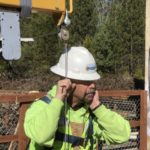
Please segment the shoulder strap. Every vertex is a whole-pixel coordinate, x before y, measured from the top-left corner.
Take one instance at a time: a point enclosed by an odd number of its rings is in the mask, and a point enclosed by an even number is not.
[[[44,96],[39,99],[41,100],[48,104],[52,101],[51,100],[48,96]]]
[[[83,147],[84,142],[84,138],[83,138],[76,136],[62,133],[58,131],[57,131],[55,135],[55,140],[58,140],[59,141],[71,143],[73,147],[76,146],[82,145]],[[64,137],[67,136],[67,138]]]
[[[93,146],[94,142],[93,137],[93,122],[92,122],[94,117],[95,117],[93,113],[90,111],[89,122],[89,127],[87,131],[87,138],[91,140],[90,141],[91,147],[90,145],[90,150],[93,150]]]

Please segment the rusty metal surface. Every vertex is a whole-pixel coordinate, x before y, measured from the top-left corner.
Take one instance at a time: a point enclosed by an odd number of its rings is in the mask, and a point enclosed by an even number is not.
[[[140,146],[140,150],[147,150],[147,105],[146,92],[142,92],[141,94],[141,98],[142,100],[140,104],[140,111],[141,109],[140,114],[141,118],[140,119],[140,142],[141,140]]]
[[[142,90],[116,90],[102,91],[103,90],[99,91],[99,95],[102,96],[114,96],[118,97],[116,96],[120,97],[123,96],[121,97],[130,96],[134,95],[132,96],[140,95],[144,92],[146,91]]]
[[[31,102],[35,99],[39,98],[47,94],[46,93],[46,92],[30,91],[10,91],[0,90],[0,103],[10,102],[14,103],[12,102],[20,103],[24,102],[28,103],[26,102]]]
[[[137,127],[140,126],[140,121],[130,121],[130,125],[133,127]]]
[[[139,137],[139,139],[137,135],[137,143],[140,142],[139,145],[133,145],[135,144],[134,142],[128,143],[132,147],[128,146],[128,148],[134,148],[138,146],[140,150],[147,150],[147,106],[146,91],[140,90],[120,90],[118,91],[99,91],[100,98],[104,100],[102,100],[106,105],[106,102],[110,107],[110,108],[124,116],[124,117],[130,121],[130,126],[131,124],[132,129],[136,129],[138,131]],[[104,146],[103,150],[108,149],[114,150],[118,148],[117,147],[112,145],[111,147]],[[129,111],[128,115],[127,113],[124,108],[127,104],[128,106],[133,109],[125,108]],[[122,105],[123,110],[121,111],[117,109],[119,109],[118,104]],[[137,99],[131,100],[131,99],[135,97],[140,99],[139,104]],[[127,149],[125,144],[124,143],[124,147],[121,148],[122,145],[120,145],[120,148],[123,149]],[[138,113],[137,115],[133,115],[134,113]],[[136,108],[137,107],[139,107],[139,110]],[[130,113],[130,117],[129,117],[129,113]],[[108,104],[108,103],[112,103],[110,104]],[[127,116],[128,116],[128,118],[126,118]],[[134,108],[135,107],[135,110]]]
[[[8,135],[6,136],[0,136],[0,143],[6,143],[12,141],[17,141],[18,140],[18,136],[16,135]]]
[[[26,138],[23,125],[24,121],[25,113],[27,109],[27,105],[21,104],[20,109],[19,124],[18,141],[19,140],[18,150],[22,150],[26,149],[26,146],[28,142],[27,137]]]

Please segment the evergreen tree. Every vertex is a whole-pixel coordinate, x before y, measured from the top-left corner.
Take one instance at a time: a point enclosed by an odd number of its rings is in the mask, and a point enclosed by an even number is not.
[[[95,56],[98,66],[98,70],[105,73],[121,73],[128,72],[135,76],[142,76],[144,71],[140,68],[144,68],[144,36],[145,14],[145,0],[80,0],[74,0],[74,10],[71,16],[70,36],[69,45],[81,45],[85,46],[90,49]],[[58,41],[57,34],[56,25],[55,25],[52,17],[48,14],[32,14],[32,16],[26,19],[22,19],[21,34],[22,37],[33,37],[36,42],[30,43],[22,43],[22,56],[20,60],[13,62],[13,66],[16,71],[26,76],[30,75],[31,76],[39,74],[47,73],[49,66],[54,65],[57,61],[63,49],[62,43]],[[9,66],[6,62],[1,60],[0,70],[8,70]]]
[[[83,45],[85,39],[90,37],[90,38],[94,36],[96,28],[97,20],[95,9],[95,0],[89,0],[91,1],[83,0],[78,0],[74,1],[74,11],[72,15],[71,16],[71,21],[72,23],[70,29],[70,43],[73,45]]]
[[[136,69],[139,68],[144,68],[143,64],[144,56],[144,15],[145,1],[143,0],[115,0],[108,3],[108,1],[105,1],[105,5],[101,6],[101,10],[100,14],[101,18],[103,17],[100,22],[95,35],[92,46],[97,59],[98,67],[104,72],[118,73],[119,72],[126,72],[126,71],[132,74],[136,73]]]

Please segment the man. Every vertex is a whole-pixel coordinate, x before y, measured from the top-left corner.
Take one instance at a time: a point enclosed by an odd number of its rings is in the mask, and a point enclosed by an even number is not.
[[[96,71],[96,64],[94,59],[90,52],[86,48],[82,47],[73,47],[66,53],[62,54],[58,62],[55,66],[51,67],[51,71],[56,74],[62,77],[62,79],[58,81],[57,85],[50,90],[47,95],[34,102],[27,111],[26,113],[24,126],[26,135],[31,139],[30,146],[29,150],[47,150],[45,149],[54,150],[97,150],[98,140],[103,141],[109,144],[113,143],[113,144],[125,142],[129,139],[130,135],[130,127],[129,122],[122,117],[116,113],[108,109],[103,105],[101,103],[99,99],[99,94],[96,88],[96,81],[101,77]]]

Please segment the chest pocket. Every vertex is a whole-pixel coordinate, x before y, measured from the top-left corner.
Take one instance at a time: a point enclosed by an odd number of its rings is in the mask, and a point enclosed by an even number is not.
[[[81,146],[79,145],[84,146],[87,144],[88,140],[90,140],[90,145],[91,143],[90,150],[93,150],[93,145],[94,143],[93,138],[92,134],[93,136],[93,125],[92,121],[93,119],[93,115],[91,114],[89,118],[89,124],[86,134],[86,138],[78,137],[80,136],[71,135],[63,133],[61,133],[61,132],[57,130],[55,136],[55,140],[63,142],[67,142],[73,145],[72,146],[72,147]],[[61,116],[59,120],[58,127],[63,127],[65,129],[66,122],[66,118],[63,116]],[[45,96],[39,99],[49,104],[51,101],[51,99],[47,96]],[[48,149],[50,150],[54,149],[52,148]]]
[[[83,146],[83,147],[86,146],[88,141],[90,141],[90,145],[91,145],[89,150],[93,150],[93,146],[94,142],[93,137],[93,124],[92,122],[93,118],[90,114],[89,120],[89,124],[86,132],[86,136],[87,137],[83,138],[81,136],[83,132],[84,128],[83,124],[74,123],[72,122],[70,123],[73,135],[70,135],[62,132],[62,130],[57,130],[55,136],[55,140],[63,142],[66,142],[72,144],[72,147]],[[66,120],[65,117],[61,116],[59,122],[58,126],[65,131]]]

